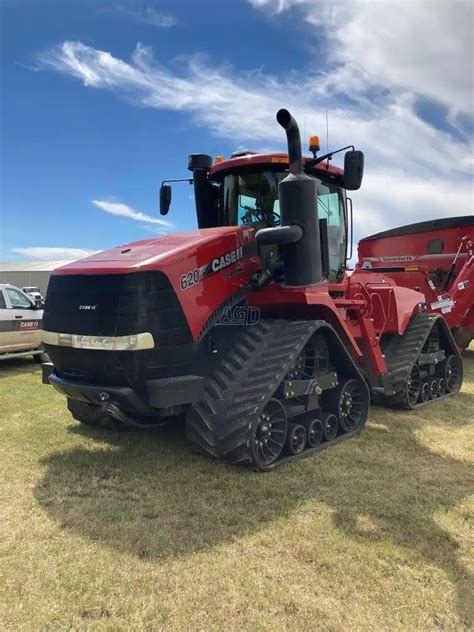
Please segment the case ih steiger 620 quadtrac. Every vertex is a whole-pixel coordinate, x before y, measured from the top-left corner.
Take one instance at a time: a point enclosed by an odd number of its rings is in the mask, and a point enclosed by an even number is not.
[[[209,155],[191,154],[188,165],[193,174],[198,230],[123,245],[61,268],[51,276],[44,314],[44,347],[53,363],[44,366],[44,379],[66,396],[73,418],[90,425],[156,425],[175,416],[184,416],[186,436],[201,453],[266,471],[281,463],[310,454],[359,433],[366,422],[371,394],[388,406],[411,409],[458,392],[462,381],[462,362],[444,317],[426,311],[424,294],[398,286],[383,274],[359,269],[349,276],[345,273],[352,208],[345,191],[361,187],[364,154],[352,149],[345,154],[344,171],[330,164],[331,155],[317,157],[317,136],[312,139],[313,158],[302,158],[298,125],[287,110],[278,111],[277,120],[287,133],[288,155],[240,153],[212,165]],[[161,185],[161,213],[167,213],[171,197],[170,185]]]
[[[452,217],[421,222],[389,230],[367,237],[360,241],[358,248],[359,256],[357,267],[387,274],[399,285],[418,290],[424,294],[428,310],[443,314],[459,347],[467,348],[474,337],[474,215],[459,217]]]

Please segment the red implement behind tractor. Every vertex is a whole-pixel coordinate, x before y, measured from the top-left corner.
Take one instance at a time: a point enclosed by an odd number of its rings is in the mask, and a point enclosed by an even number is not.
[[[346,275],[346,262],[350,255],[349,228],[352,224],[352,205],[345,191],[360,188],[363,172],[363,153],[345,147],[344,171],[330,164],[333,153],[318,157],[318,137],[311,138],[312,157],[303,158],[298,125],[287,110],[279,110],[276,118],[287,134],[288,154],[256,154],[246,151],[214,162],[205,154],[191,154],[188,164],[194,185],[198,230],[126,244],[56,270],[50,279],[43,321],[45,348],[53,363],[43,365],[43,379],[65,395],[73,418],[90,425],[153,426],[184,416],[186,435],[199,452],[264,471],[286,461],[305,456],[360,433],[368,416],[370,395],[388,406],[414,408],[458,392],[464,367],[444,316],[425,312],[425,296],[420,292],[399,286],[383,273],[362,270]],[[171,199],[171,187],[163,183],[160,193],[160,212],[167,214]]]
[[[386,231],[364,238],[359,244],[359,260],[356,268],[385,273],[399,285],[417,290],[424,293],[428,311],[443,314],[460,348],[466,348],[474,337],[474,215],[426,221]]]

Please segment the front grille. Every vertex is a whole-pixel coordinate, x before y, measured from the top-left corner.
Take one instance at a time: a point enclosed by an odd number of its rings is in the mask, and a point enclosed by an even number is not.
[[[154,330],[165,332],[168,336],[170,328],[175,330],[172,342],[179,342],[182,337],[188,333],[187,323],[178,300],[166,276],[160,272],[140,272],[136,273],[115,275],[65,275],[51,276],[48,288],[43,319],[44,330],[49,331],[89,335],[117,336]]]
[[[147,379],[162,377],[172,377],[189,373],[194,354],[193,340],[184,314],[174,291],[166,275],[158,271],[113,275],[65,275],[51,276],[48,288],[43,319],[43,330],[48,331],[76,334],[104,336],[121,336],[144,332],[152,333],[156,348],[149,350],[124,352],[85,350],[47,345],[47,350],[58,374],[66,379],[95,383],[132,386],[142,390]]]

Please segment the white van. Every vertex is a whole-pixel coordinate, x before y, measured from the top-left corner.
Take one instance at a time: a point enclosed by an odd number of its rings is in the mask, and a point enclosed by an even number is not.
[[[41,330],[43,309],[39,306],[22,291],[18,288],[9,284],[0,284],[0,360],[15,357],[19,357],[31,355],[37,363],[49,360],[41,345]]]

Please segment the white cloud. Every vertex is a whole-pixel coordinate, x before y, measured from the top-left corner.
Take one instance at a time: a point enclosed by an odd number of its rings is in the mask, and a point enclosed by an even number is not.
[[[471,7],[463,2],[447,3],[393,2],[318,2],[306,0],[253,0],[252,4],[261,10],[280,11],[295,7],[309,23],[325,33],[329,47],[328,57],[323,63],[315,56],[304,73],[294,72],[283,78],[257,71],[240,73],[230,68],[211,65],[205,57],[196,55],[184,60],[179,74],[154,59],[150,49],[138,44],[130,60],[124,60],[79,42],[65,42],[42,57],[41,66],[80,79],[88,87],[109,90],[141,106],[187,112],[196,123],[207,127],[216,135],[256,149],[284,147],[284,135],[275,121],[275,111],[282,106],[288,107],[308,132],[321,134],[324,147],[325,109],[329,110],[330,146],[334,148],[352,143],[366,152],[366,175],[362,190],[354,194],[354,215],[358,236],[381,229],[432,217],[468,214],[473,212],[473,162],[472,139],[437,129],[417,115],[416,104],[419,97],[439,101],[449,112],[448,121],[458,126],[460,115],[470,111],[473,91],[471,50],[473,44],[467,34]],[[120,204],[96,201],[96,205],[108,212],[155,224],[163,222]]]
[[[142,7],[133,5],[129,4],[125,5],[116,4],[102,9],[103,13],[119,15],[134,22],[149,24],[158,28],[167,29],[178,25],[179,21],[174,15],[161,12],[152,7]]]
[[[117,216],[125,217],[133,220],[155,224],[165,227],[170,227],[174,226],[170,222],[157,218],[148,215],[134,209],[126,204],[113,202],[102,200],[92,200],[92,202],[95,206],[108,213]]]
[[[473,63],[474,55],[472,31],[474,20],[474,4],[469,0],[411,0],[407,1],[327,0],[280,0],[276,3],[272,0],[249,0],[254,7],[274,13],[280,13],[294,7],[301,11],[309,25],[325,28],[331,59],[343,72],[334,79],[361,80],[369,84],[406,90],[438,101],[456,112],[465,112],[471,115],[474,107],[473,74],[474,67]]]
[[[12,252],[34,259],[47,260],[77,260],[88,256],[98,251],[86,249],[62,247],[18,247],[12,248]]]
[[[434,148],[437,160],[442,146],[446,161],[444,169],[466,168],[472,160],[471,152],[465,144],[453,141],[449,135],[435,129],[418,118],[413,111],[413,100],[410,95],[396,95],[386,107],[366,102],[361,108],[343,107],[334,102],[330,83],[326,77],[312,79],[294,76],[285,81],[258,72],[241,75],[207,65],[198,57],[190,58],[185,76],[177,75],[155,62],[149,49],[138,44],[129,63],[78,42],[65,42],[42,59],[44,65],[82,80],[86,86],[111,90],[133,99],[142,106],[187,111],[200,123],[206,125],[218,135],[234,139],[236,145],[245,141],[283,144],[283,135],[274,118],[276,110],[284,103],[301,121],[305,119],[307,128],[313,130],[325,130],[325,108],[331,99],[333,104],[330,108],[330,132],[332,145],[342,145],[350,141],[369,149],[369,159],[399,165],[404,152],[409,152],[409,159],[419,168],[432,168]]]
[[[138,19],[141,21],[150,24],[159,28],[170,28],[178,24],[178,20],[173,15],[161,13],[150,7],[138,16]]]

